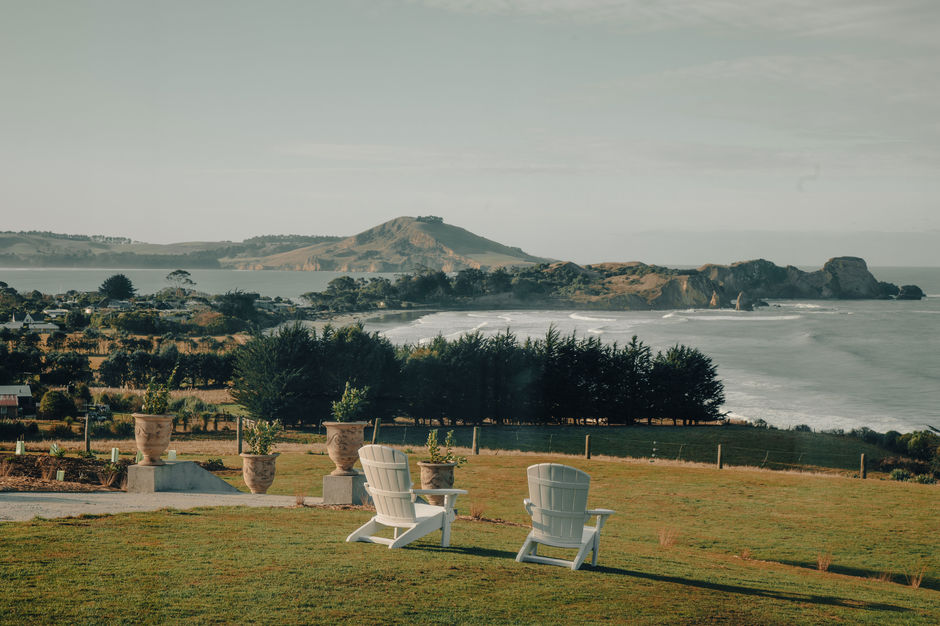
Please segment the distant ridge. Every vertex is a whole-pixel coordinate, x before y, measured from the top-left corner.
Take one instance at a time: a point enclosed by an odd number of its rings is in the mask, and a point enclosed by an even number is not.
[[[241,269],[320,270],[351,272],[359,271],[382,272],[412,271],[424,268],[449,272],[465,269],[491,269],[501,266],[516,266],[543,263],[551,260],[530,255],[518,248],[507,246],[474,234],[462,228],[444,223],[440,217],[399,217],[342,240],[320,243],[265,257],[237,262],[234,266]]]
[[[62,267],[270,269],[274,270],[407,272],[425,269],[451,271],[466,269],[492,269],[502,266],[523,266],[551,261],[473,234],[462,228],[444,223],[440,217],[399,217],[349,237],[294,235],[274,235],[254,237],[241,242],[186,242],[167,244],[155,244],[133,241],[128,238],[64,234],[41,231],[0,232],[0,267]]]

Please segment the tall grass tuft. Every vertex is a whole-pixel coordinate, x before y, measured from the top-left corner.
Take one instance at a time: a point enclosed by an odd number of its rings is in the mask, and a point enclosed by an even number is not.
[[[670,547],[674,545],[679,533],[678,529],[673,527],[663,527],[658,530],[658,536],[660,547]]]
[[[481,503],[473,502],[470,507],[470,517],[475,520],[479,520],[483,518],[484,512],[484,503],[480,502]]]
[[[921,566],[916,567],[909,573],[905,573],[905,577],[910,587],[917,590],[920,587],[927,570],[927,566],[924,564],[919,565]]]
[[[816,560],[817,562],[817,569],[822,572],[826,572],[830,566],[832,562],[833,557],[831,551],[828,550],[824,553],[817,554]]]
[[[743,560],[751,560],[752,556],[752,552],[750,548],[744,548],[741,552],[739,557]]]
[[[3,460],[0,464],[0,477],[6,477],[11,475],[14,468],[14,464],[12,459],[8,458]]]

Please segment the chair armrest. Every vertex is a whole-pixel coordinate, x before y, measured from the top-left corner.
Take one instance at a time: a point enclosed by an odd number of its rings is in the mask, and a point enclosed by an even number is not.
[[[604,525],[606,521],[607,517],[616,513],[615,511],[608,509],[592,509],[585,512],[589,515],[596,515],[597,517],[596,527],[599,532]]]
[[[457,496],[463,494],[468,494],[468,490],[458,489],[410,489],[413,497],[417,495],[444,495],[444,508],[449,511],[454,511]]]
[[[532,502],[529,498],[525,498],[523,502],[523,505],[527,513],[531,518],[532,515],[532,507],[533,503]]]

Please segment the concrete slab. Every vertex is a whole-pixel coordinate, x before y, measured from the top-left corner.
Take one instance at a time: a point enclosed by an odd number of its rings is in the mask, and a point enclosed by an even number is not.
[[[241,493],[233,486],[191,461],[168,461],[162,466],[153,466],[131,465],[127,471],[127,484],[126,489],[128,493],[181,492],[220,493]]]

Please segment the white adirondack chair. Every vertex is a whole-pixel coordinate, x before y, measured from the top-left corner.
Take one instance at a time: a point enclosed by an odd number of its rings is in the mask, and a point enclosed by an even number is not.
[[[527,472],[530,497],[524,500],[524,506],[532,519],[532,528],[516,558],[519,563],[528,561],[568,567],[575,571],[581,566],[589,552],[593,552],[592,565],[597,565],[600,532],[608,516],[616,513],[608,509],[586,509],[590,476],[583,471],[560,464],[546,463],[528,467]],[[577,555],[573,561],[537,555],[538,544],[557,547],[578,549]],[[596,526],[585,526],[588,519],[597,515]]]
[[[408,460],[405,454],[393,448],[377,445],[366,445],[359,449],[359,457],[366,476],[366,487],[376,507],[376,516],[347,537],[347,542],[359,541],[387,544],[389,548],[399,548],[437,530],[441,530],[441,547],[448,547],[450,542],[450,526],[455,517],[454,505],[458,495],[468,493],[461,489],[412,489]],[[417,501],[418,495],[444,495],[444,506],[436,506]],[[394,529],[392,538],[373,536],[382,527],[390,527]]]

